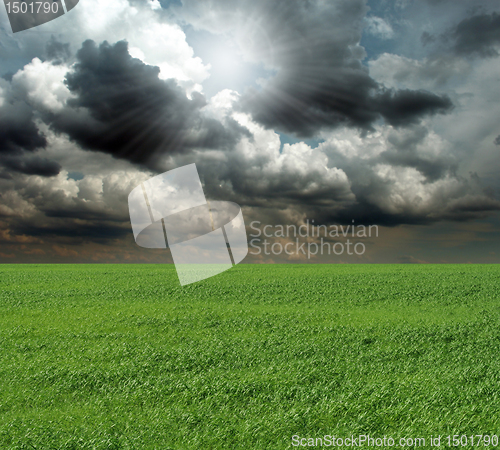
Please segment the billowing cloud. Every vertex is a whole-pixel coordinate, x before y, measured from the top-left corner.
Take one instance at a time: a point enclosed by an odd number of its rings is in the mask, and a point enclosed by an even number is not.
[[[332,132],[325,136],[326,140],[318,147],[329,157],[329,165],[335,165],[342,168],[350,180],[352,192],[356,197],[356,203],[340,211],[328,220],[343,220],[347,222],[351,219],[366,223],[372,221],[379,224],[394,225],[400,223],[429,223],[439,220],[461,220],[465,218],[481,217],[488,212],[500,210],[500,202],[489,193],[485,193],[478,177],[464,177],[457,174],[458,161],[453,152],[453,147],[438,135],[422,126],[414,126],[407,129],[389,128],[381,128],[366,138],[357,137],[352,130],[345,129],[342,133]],[[327,220],[328,212],[324,210],[317,213]]]
[[[160,80],[158,69],[130,56],[126,41],[111,45],[105,42],[98,46],[92,41],[86,41],[77,54],[77,61],[72,70],[66,77],[66,84],[72,95],[67,101],[65,108],[49,120],[54,131],[63,132],[85,149],[101,151],[139,163],[150,163],[156,156],[176,152],[186,152],[194,148],[227,148],[235,144],[235,136],[214,119],[206,118],[199,111],[207,104],[202,95],[195,92],[190,100],[174,80]]]

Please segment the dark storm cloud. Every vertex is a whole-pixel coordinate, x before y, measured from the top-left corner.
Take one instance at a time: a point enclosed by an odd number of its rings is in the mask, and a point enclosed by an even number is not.
[[[23,101],[8,98],[0,108],[0,155],[5,154],[15,154],[24,151],[33,151],[45,147],[47,144],[45,137],[38,129],[34,121],[34,113],[31,107]]]
[[[500,15],[494,11],[492,14],[486,14],[478,15],[465,19],[458,24],[452,33],[454,40],[454,49],[457,54],[466,55],[477,54],[481,56],[498,56],[498,53],[494,46],[500,44]]]
[[[403,212],[389,213],[379,206],[368,200],[358,191],[359,199],[355,205],[348,209],[338,211],[332,214],[326,209],[312,208],[308,208],[307,213],[308,217],[313,217],[317,223],[327,223],[352,224],[353,219],[355,224],[368,226],[374,224],[381,226],[392,227],[398,226],[403,224],[420,225],[428,224],[434,221],[424,216],[417,214],[412,214],[408,211]]]
[[[497,136],[494,142],[495,145],[500,145],[500,135],[498,136]]]
[[[262,91],[251,90],[242,98],[242,108],[252,113],[253,119],[267,127],[294,134],[300,137],[313,137],[321,128],[329,128],[343,124],[367,129],[379,116],[369,101],[370,90],[376,89],[377,85],[363,69],[346,70],[337,70],[333,75],[331,69],[302,68],[295,73],[286,70],[273,79]],[[307,73],[313,72],[314,77]]]
[[[493,12],[490,14],[485,13],[471,16],[464,19],[441,34],[432,34],[426,31],[422,33],[421,38],[423,46],[434,46],[439,55],[444,54],[449,54],[461,57],[468,56],[493,57],[498,56],[498,46],[500,43],[500,14]]]
[[[378,97],[378,109],[387,122],[394,126],[403,126],[417,123],[422,116],[440,113],[445,113],[451,110],[454,106],[448,96],[438,96],[432,93],[422,90],[414,91],[416,90],[388,90]]]
[[[38,225],[38,226],[26,223],[12,224],[12,231],[17,234],[38,237],[71,238],[72,243],[76,244],[88,241],[100,242],[104,242],[121,238],[130,234],[131,232],[128,224],[119,225],[102,221],[91,223],[80,223],[70,220],[62,220],[49,223],[46,222]]]
[[[85,149],[100,151],[138,163],[154,165],[155,156],[167,153],[186,152],[196,147],[226,149],[234,145],[239,130],[225,128],[218,121],[201,116],[200,109],[206,105],[204,97],[195,91],[190,100],[174,80],[159,80],[159,68],[147,65],[129,55],[127,43],[123,41],[112,45],[105,42],[98,46],[92,41],[86,41],[77,53],[77,62],[66,78],[66,84],[74,96],[67,101],[67,107],[59,114],[51,119],[51,127],[58,132],[63,132]]]
[[[0,166],[3,166],[6,176],[12,171],[32,175],[39,175],[48,177],[56,175],[60,172],[61,166],[56,162],[34,155],[33,152],[46,147],[47,143],[45,136],[41,133],[35,123],[35,115],[32,107],[25,102],[7,95],[7,97],[0,108]]]
[[[11,156],[5,157],[0,160],[4,167],[9,170],[29,175],[38,175],[46,177],[54,176],[59,174],[62,167],[59,163],[48,159],[37,156],[24,155],[22,156]]]
[[[261,90],[251,89],[242,99],[242,108],[252,113],[253,118],[265,126],[302,137],[311,137],[321,129],[345,125],[366,130],[372,129],[375,122],[383,117],[387,123],[396,126],[405,126],[419,121],[423,116],[448,112],[452,105],[449,98],[422,91],[398,91],[388,90],[371,78],[366,68],[361,62],[365,55],[363,49],[357,45],[361,37],[363,19],[366,12],[364,2],[348,0],[334,3],[314,1],[308,2],[288,2],[279,9],[261,4],[262,9],[273,9],[264,17],[271,17],[265,23],[272,49],[273,61],[278,73]]]
[[[271,82],[272,86],[260,92],[253,90],[242,101],[243,108],[250,111],[254,119],[268,128],[273,128],[303,137],[310,138],[323,128],[333,128],[340,125],[345,125],[372,131],[374,122],[382,118],[389,124],[395,126],[406,126],[417,123],[425,116],[448,113],[454,106],[448,96],[441,96],[422,90],[390,90],[379,87],[377,95],[370,94],[377,86],[373,80],[361,72],[346,73],[336,81],[324,79],[316,84],[299,86],[297,83],[294,88],[287,89],[287,81],[281,82],[279,77]]]

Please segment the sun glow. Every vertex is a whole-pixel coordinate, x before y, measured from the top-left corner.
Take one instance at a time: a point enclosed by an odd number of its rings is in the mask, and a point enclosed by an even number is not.
[[[236,45],[228,40],[221,40],[217,44],[212,47],[207,56],[207,62],[209,60],[211,77],[216,77],[222,82],[230,86],[234,84],[239,80],[245,76],[245,69],[248,64],[244,60]]]

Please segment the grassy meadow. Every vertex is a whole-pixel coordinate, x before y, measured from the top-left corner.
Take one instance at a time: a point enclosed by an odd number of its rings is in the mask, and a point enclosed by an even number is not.
[[[292,449],[292,436],[309,437],[358,435],[408,437],[445,435],[500,434],[500,265],[239,265],[221,275],[181,288],[172,265],[0,265],[0,449]]]

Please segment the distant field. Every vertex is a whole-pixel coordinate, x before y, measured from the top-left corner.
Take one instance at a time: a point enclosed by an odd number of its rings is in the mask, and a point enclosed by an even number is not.
[[[218,276],[181,288],[172,265],[0,265],[0,449],[292,449],[292,436],[311,437],[369,434],[374,437],[427,437],[441,435],[500,434],[500,266],[474,265],[240,265]]]

